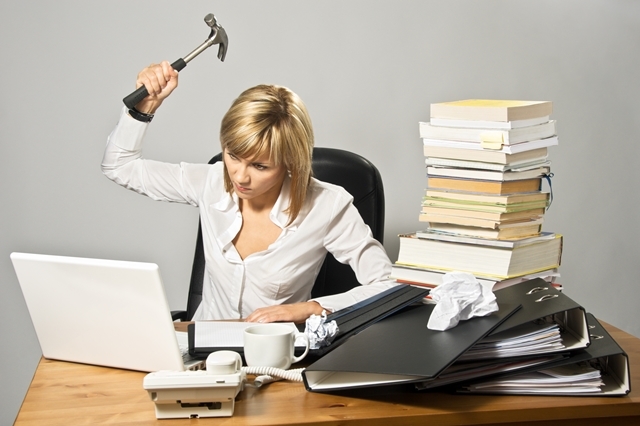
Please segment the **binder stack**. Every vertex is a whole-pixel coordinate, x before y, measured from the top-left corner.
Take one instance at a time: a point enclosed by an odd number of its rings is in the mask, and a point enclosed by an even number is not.
[[[435,305],[427,304],[406,307],[401,311],[371,325],[310,365],[302,372],[305,389],[316,392],[325,392],[390,385],[410,384],[418,390],[449,389],[467,393],[542,393],[570,395],[626,395],[630,390],[630,380],[628,356],[584,308],[542,279],[534,279],[495,291],[500,311],[489,316],[472,318],[447,331],[429,330],[426,325]],[[537,377],[537,386],[531,385],[531,375],[550,375],[563,376],[554,378],[557,386],[543,388],[544,381]],[[588,374],[589,387],[581,387],[582,377],[575,373]],[[521,386],[507,384],[517,383],[521,379]]]
[[[459,387],[458,392],[462,393],[485,394],[551,395],[564,396],[621,396],[630,393],[630,376],[628,355],[602,326],[592,314],[587,314],[591,343],[587,348],[573,352],[568,356],[553,362],[546,364],[540,368],[530,372],[520,371],[516,374],[503,376],[493,379],[472,381]]]

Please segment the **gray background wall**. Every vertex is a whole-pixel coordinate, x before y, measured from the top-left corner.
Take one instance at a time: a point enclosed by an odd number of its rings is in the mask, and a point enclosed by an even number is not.
[[[0,56],[4,61],[0,81],[0,186],[1,190],[0,289],[0,424],[12,424],[41,353],[8,255],[16,251],[154,262],[160,265],[172,309],[184,307],[198,215],[194,208],[153,202],[116,186],[101,175],[99,165],[105,140],[118,116],[122,98],[133,88],[136,71],[152,62],[184,56],[209,35],[202,17],[213,11],[230,34],[230,47],[226,62],[221,64],[213,51],[205,52],[182,72],[180,88],[160,110],[148,134],[145,156],[160,160],[202,162],[218,151],[217,135],[220,118],[240,91],[259,82],[287,85],[302,96],[313,116],[318,146],[339,147],[362,154],[374,162],[382,172],[387,196],[386,248],[393,261],[397,255],[397,234],[423,228],[417,217],[426,179],[417,122],[428,119],[429,103],[468,98],[553,100],[561,145],[551,149],[554,199],[543,229],[565,234],[562,273],[566,293],[600,318],[639,337],[640,325],[637,321],[640,229],[637,161],[640,153],[639,89],[640,2],[629,0],[585,1],[325,1],[321,2],[273,1],[41,1],[5,1],[0,4]]]

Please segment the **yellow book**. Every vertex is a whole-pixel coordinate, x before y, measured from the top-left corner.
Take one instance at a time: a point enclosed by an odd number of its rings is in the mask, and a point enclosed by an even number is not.
[[[507,122],[517,120],[522,120],[551,115],[552,109],[552,102],[548,101],[501,100],[481,99],[469,99],[449,102],[435,103],[431,104],[430,109],[430,117],[451,119]]]
[[[511,212],[495,211],[487,211],[455,208],[458,206],[448,207],[433,206],[428,204],[423,206],[422,207],[421,214],[432,214],[452,216],[457,216],[505,222],[510,221],[542,217],[545,212],[545,208],[537,208]]]
[[[440,177],[428,176],[428,183],[429,189],[448,191],[458,191],[484,193],[490,194],[503,195],[518,193],[529,193],[540,190],[541,184],[541,178],[505,181],[496,181],[456,178]]]
[[[534,191],[526,193],[504,194],[496,194],[476,193],[455,191],[437,190],[433,190],[427,187],[425,200],[439,200],[451,202],[456,201],[472,204],[505,205],[520,203],[529,203],[542,201],[547,203],[550,193],[539,191]]]

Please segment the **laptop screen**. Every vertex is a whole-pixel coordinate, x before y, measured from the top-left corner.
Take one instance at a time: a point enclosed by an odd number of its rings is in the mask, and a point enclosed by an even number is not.
[[[11,257],[43,354],[45,358],[150,372],[160,370],[183,370],[184,366],[158,267],[151,263],[132,262],[23,253],[12,253]]]

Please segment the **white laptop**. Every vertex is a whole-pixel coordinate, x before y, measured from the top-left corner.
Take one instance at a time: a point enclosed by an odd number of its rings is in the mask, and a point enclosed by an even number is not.
[[[11,257],[43,354],[45,358],[149,372],[161,370],[182,370],[199,368],[201,361],[192,360],[180,349],[157,264],[20,253],[12,253]]]

